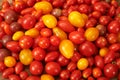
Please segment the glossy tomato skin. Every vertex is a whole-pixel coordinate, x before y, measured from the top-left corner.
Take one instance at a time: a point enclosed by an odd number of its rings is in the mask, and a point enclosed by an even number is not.
[[[94,70],[93,71],[92,74],[93,72],[93,77],[97,78],[101,76],[102,74],[102,70],[100,68],[96,67],[92,69]]]
[[[45,66],[45,71],[49,74],[54,76],[59,74],[61,70],[61,69],[60,65],[56,62],[48,62]]]
[[[73,80],[77,80],[75,79],[80,80],[81,76],[81,71],[79,70],[74,70],[71,74],[70,79]]]
[[[30,72],[34,75],[38,75],[41,74],[43,70],[43,66],[41,62],[37,61],[33,61],[30,65],[30,70],[29,68]]]
[[[3,72],[6,68],[5,64],[3,64],[5,63],[1,61],[0,64],[0,72]]]
[[[46,52],[44,51],[45,50],[39,47],[35,47],[32,51],[32,55],[34,59],[40,61],[44,60],[45,56],[46,56]]]
[[[70,72],[74,71],[77,67],[77,64],[74,62],[70,62],[67,66],[67,70],[71,71]]]
[[[86,68],[82,73],[82,77],[86,79],[92,75],[92,68]]]
[[[95,57],[95,65],[101,69],[105,68],[104,67],[104,58],[98,55],[96,56]]]
[[[94,44],[88,41],[87,41],[83,43],[79,46],[79,50],[81,54],[82,52],[82,55],[87,56],[87,57],[93,55],[95,52],[96,51],[95,46]]]
[[[20,62],[18,62],[15,66],[15,73],[18,74],[22,71],[23,71],[24,67],[22,63]]]
[[[84,42],[85,40],[84,34],[80,32],[76,31],[74,31],[69,34],[69,38],[72,42],[76,44],[80,44]]]
[[[28,76],[26,80],[40,80],[39,77],[35,76],[29,76],[29,78]]]
[[[80,53],[76,51],[75,51],[72,58],[71,59],[72,62],[76,62],[82,57]]]
[[[2,74],[3,79],[4,78],[8,78],[9,76],[9,75],[13,74],[15,70],[13,69],[15,68],[8,68],[4,70]]]
[[[33,44],[33,39],[29,36],[22,36],[19,41],[19,44],[21,48],[26,49],[30,48]]]
[[[62,70],[60,73],[60,78],[63,79],[68,79],[70,76],[70,72],[67,70]]]
[[[28,73],[26,71],[22,71],[22,73],[21,71],[19,75],[22,80],[24,80],[28,77]]]
[[[9,76],[9,80],[21,80],[19,76],[15,74]]]
[[[61,40],[60,39],[60,38],[54,35],[50,37],[50,41],[51,45],[55,46],[59,46]]]
[[[53,34],[52,33],[51,29],[46,28],[42,28],[44,29],[41,29],[40,34],[44,37],[49,37]]]
[[[118,67],[114,64],[109,63],[105,65],[104,70],[104,75],[109,78],[111,78],[115,77],[118,73]]]
[[[116,63],[119,69],[120,69],[120,58],[118,58],[117,60],[116,58]]]

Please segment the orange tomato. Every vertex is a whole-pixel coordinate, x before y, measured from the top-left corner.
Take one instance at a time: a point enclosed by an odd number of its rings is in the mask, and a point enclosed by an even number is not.
[[[22,31],[18,31],[14,33],[12,37],[13,40],[19,40],[23,35],[24,37],[24,32]]]
[[[104,47],[100,49],[99,52],[100,56],[104,57],[107,53],[108,52],[108,48],[106,47]]]
[[[41,75],[41,76],[40,80],[55,80],[54,77],[48,74],[45,74]]]
[[[5,56],[4,63],[7,67],[11,67],[15,66],[16,62],[15,58],[11,56],[7,56],[6,58]]]

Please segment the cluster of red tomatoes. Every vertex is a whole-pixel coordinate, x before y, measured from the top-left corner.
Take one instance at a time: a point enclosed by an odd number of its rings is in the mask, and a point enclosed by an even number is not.
[[[116,0],[14,0],[11,4],[4,0],[2,4],[2,7],[0,11],[0,72],[2,73],[2,77],[6,79],[13,80],[108,80],[115,79],[120,80],[120,7]]]

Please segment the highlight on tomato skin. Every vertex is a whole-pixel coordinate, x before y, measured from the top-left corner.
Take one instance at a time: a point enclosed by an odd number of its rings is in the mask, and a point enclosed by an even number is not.
[[[120,71],[119,73],[120,65],[120,11],[120,7],[119,0],[13,0],[9,4],[9,0],[5,0],[1,3],[0,16],[0,74],[2,75],[2,79],[17,80],[107,80],[120,79]]]

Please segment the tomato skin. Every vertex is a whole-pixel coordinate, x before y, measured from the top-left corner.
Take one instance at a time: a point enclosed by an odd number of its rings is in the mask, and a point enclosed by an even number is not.
[[[40,80],[39,77],[35,76],[29,76],[29,78],[28,76],[26,80]]]
[[[21,47],[20,47],[18,42],[14,41],[10,41],[8,42],[7,42],[6,46],[10,51],[15,52],[19,52],[21,49]]]
[[[80,45],[79,48],[80,53],[82,53],[82,55],[87,56],[87,57],[92,56],[95,52],[96,51],[95,46],[92,42],[86,41]]]
[[[46,52],[44,51],[45,50],[39,47],[35,47],[32,51],[32,55],[35,60],[40,61],[44,60],[45,56],[46,56]]]
[[[111,33],[107,35],[107,39],[110,44],[113,44],[117,42],[117,34],[113,33]]]
[[[60,54],[57,61],[60,65],[61,66],[65,66],[69,63],[69,59],[65,58],[64,56]]]
[[[49,37],[53,34],[52,33],[51,29],[46,28],[42,28],[44,29],[41,29],[40,34],[44,37]]]
[[[81,58],[81,54],[80,53],[75,51],[72,58],[71,59],[72,62],[76,62]]]
[[[112,62],[115,58],[115,52],[113,51],[108,51],[108,53],[106,54],[104,58],[104,62],[105,64],[108,63]]]
[[[80,44],[84,42],[85,40],[84,34],[80,32],[76,31],[72,31],[69,35],[69,39],[74,43],[76,44]]]
[[[71,73],[70,80],[80,80],[81,76],[81,71],[79,70],[75,70]]]
[[[70,76],[70,72],[67,70],[62,70],[60,73],[60,78],[64,79],[68,79]]]
[[[26,71],[22,71],[23,72],[19,72],[21,73],[19,74],[21,79],[24,80],[28,77],[28,73]]]
[[[15,70],[13,69],[15,68],[8,68],[4,70],[2,74],[3,79],[4,78],[8,78],[9,75],[13,74]]]
[[[95,18],[91,18],[87,20],[85,26],[87,28],[89,28],[95,26],[97,24],[97,20]]]
[[[18,62],[15,67],[15,73],[18,74],[22,71],[23,71],[24,67],[22,63],[20,62]]]
[[[22,31],[18,31],[14,33],[12,37],[13,40],[18,41],[23,35],[24,37],[24,32]]]
[[[57,22],[59,23],[57,24],[59,28],[68,33],[69,33],[76,30],[75,29],[72,25],[71,25],[69,21],[65,20],[64,21],[62,20]]]
[[[26,49],[30,48],[33,44],[33,39],[29,36],[25,35],[27,36],[22,36],[19,41],[19,44],[21,48]]]
[[[115,77],[118,73],[118,67],[114,64],[109,63],[105,65],[104,70],[104,75],[109,78],[111,78]]]
[[[100,24],[105,25],[107,25],[111,20],[110,16],[101,16],[99,20]]]
[[[97,80],[110,80],[108,78],[104,77],[101,77],[97,78]]]
[[[45,74],[41,75],[41,76],[40,80],[55,80],[54,77],[48,74]]]
[[[45,57],[45,62],[49,62],[57,60],[59,56],[59,52],[55,51],[54,51],[47,53],[47,55]]]
[[[96,67],[94,68],[93,69],[93,76],[96,78],[100,77],[102,74],[102,72],[100,68]]]
[[[119,58],[117,59],[116,60],[116,64],[120,70],[120,58]]]
[[[59,46],[59,49],[62,55],[67,58],[70,59],[73,55],[74,51],[74,47],[73,43],[69,40],[62,40]],[[69,47],[68,48],[68,46],[69,46]]]
[[[16,62],[15,58],[11,56],[8,56],[4,58],[4,64],[8,67],[14,67],[16,64]]]
[[[71,72],[75,70],[77,68],[77,64],[73,62],[70,62],[67,66],[67,70]]]
[[[30,65],[30,71],[33,75],[37,75],[41,74],[43,70],[43,66],[41,62],[35,61],[33,61]]]
[[[103,57],[102,57],[98,55],[96,55],[95,58],[95,65],[101,69],[105,68],[104,67],[104,61]]]
[[[91,56],[92,57],[87,57],[88,63],[89,61],[89,66],[92,67],[95,63],[95,61],[93,57]]]
[[[45,71],[49,74],[54,76],[59,74],[61,70],[61,68],[59,64],[55,62],[48,62],[45,66]]]
[[[3,72],[6,68],[5,64],[3,64],[5,63],[1,61],[0,64],[0,72]]]
[[[59,46],[61,40],[60,39],[60,38],[54,35],[50,37],[50,43],[54,46]]]
[[[87,78],[85,79],[89,78],[89,77],[92,73],[92,69],[90,68],[86,68],[82,73],[83,78]]]
[[[116,43],[109,46],[109,48],[110,50],[115,51],[119,51],[120,47],[120,44],[118,43]]]
[[[9,76],[9,80],[21,80],[19,76],[15,74]]]

